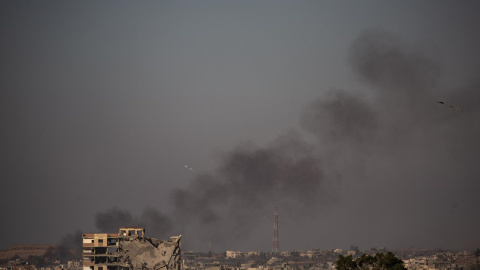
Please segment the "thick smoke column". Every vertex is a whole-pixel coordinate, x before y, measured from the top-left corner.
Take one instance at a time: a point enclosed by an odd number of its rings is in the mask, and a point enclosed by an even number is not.
[[[344,222],[356,223],[360,233],[367,233],[372,227],[369,221],[378,219],[377,213],[383,213],[374,233],[390,226],[402,227],[411,236],[401,245],[408,246],[421,236],[434,245],[439,237],[449,231],[454,224],[445,216],[452,213],[452,209],[442,209],[442,205],[455,205],[455,213],[466,207],[461,217],[466,217],[469,209],[480,202],[474,194],[480,188],[476,180],[480,172],[476,163],[480,154],[479,83],[474,83],[455,91],[439,90],[440,64],[424,51],[388,33],[380,31],[365,31],[352,43],[350,54],[350,63],[359,80],[372,88],[373,92],[365,93],[349,90],[332,90],[310,104],[300,113],[300,124],[306,133],[316,136],[316,143],[307,142],[298,131],[281,136],[266,146],[243,144],[226,153],[214,172],[198,174],[188,187],[174,190],[171,195],[173,211],[169,218],[152,209],[145,210],[139,219],[127,212],[116,208],[96,215],[96,227],[103,231],[115,231],[120,225],[133,224],[148,226],[162,236],[166,236],[174,224],[175,231],[186,235],[186,240],[205,242],[212,236],[214,242],[224,242],[230,248],[232,244],[246,238],[251,230],[270,213],[275,205],[296,222],[307,222],[312,219],[311,213],[321,214],[321,208],[342,201],[376,209],[371,212],[362,212],[362,216],[355,220],[353,211]],[[446,98],[451,103],[466,110],[461,113],[438,105],[437,101]],[[437,220],[422,221],[422,211],[436,212]],[[424,222],[438,224],[427,233],[417,227]],[[417,215],[402,216],[403,210],[420,209]],[[450,238],[442,237],[443,244],[456,237],[466,237],[462,231]],[[477,217],[464,223],[480,225]],[[397,196],[388,203],[378,198]],[[444,203],[446,191],[453,202]],[[382,239],[382,246],[395,237]],[[433,187],[426,197],[424,187]],[[353,191],[345,187],[354,186]]]
[[[366,178],[374,187],[383,186],[378,190],[388,193],[395,189],[395,199],[388,210],[395,209],[392,219],[401,219],[402,229],[410,234],[412,238],[403,240],[405,246],[415,242],[419,238],[432,245],[447,245],[455,239],[470,239],[468,231],[451,233],[452,229],[461,221],[465,228],[479,223],[479,219],[470,217],[474,206],[480,203],[476,193],[479,189],[478,176],[480,172],[477,165],[480,151],[480,123],[479,119],[480,88],[474,88],[468,83],[460,89],[446,89],[440,85],[442,76],[440,63],[425,50],[413,45],[382,31],[366,31],[359,36],[351,46],[350,59],[353,70],[362,82],[371,87],[373,95],[369,104],[370,110],[378,112],[378,125],[374,143],[369,150],[369,154],[358,160],[364,162],[366,169]],[[450,103],[466,110],[462,113],[440,105],[436,101],[445,99]],[[450,205],[457,205],[457,201],[462,201],[463,210],[451,209]],[[437,225],[431,227],[427,233],[419,229],[429,223]],[[426,220],[421,212],[428,212],[432,220]],[[406,210],[410,208],[417,210],[418,215]]]
[[[411,102],[423,97],[422,94],[437,86],[438,80],[440,76],[440,67],[439,63],[414,46],[406,43],[401,39],[389,33],[378,30],[374,31],[370,30],[363,33],[357,38],[351,46],[350,58],[352,67],[362,82],[368,83],[368,84],[392,97],[406,98]]]
[[[299,134],[291,133],[278,139],[267,147],[258,147],[250,144],[240,145],[225,155],[216,173],[199,175],[186,189],[178,189],[173,192],[172,197],[175,208],[175,212],[179,214],[177,221],[187,228],[192,226],[204,229],[204,238],[213,232],[217,240],[231,241],[247,236],[252,227],[266,213],[270,213],[274,205],[278,205],[283,211],[294,217],[304,217],[308,210],[315,208],[318,203],[326,203],[333,200],[325,191],[328,184],[325,180],[321,161],[315,154],[312,147],[299,138]]]
[[[56,260],[60,260],[62,262],[66,262],[69,260],[79,260],[82,255],[82,231],[80,230],[73,231],[75,232],[64,234],[56,246],[50,246],[46,251],[44,255],[45,260],[42,259],[42,261],[38,263],[41,265],[52,262]]]
[[[432,211],[422,195],[407,193],[416,181],[430,182],[434,180],[446,186],[450,186],[449,177],[452,171],[457,171],[463,162],[470,163],[469,169],[477,167],[472,164],[480,150],[478,141],[480,137],[478,115],[460,115],[455,111],[449,111],[437,104],[439,96],[438,85],[441,73],[440,64],[424,51],[388,33],[380,31],[365,31],[352,43],[350,54],[350,62],[353,70],[361,81],[374,89],[370,94],[348,90],[331,90],[328,94],[309,104],[301,114],[300,123],[303,129],[317,138],[317,144],[306,143],[298,133],[282,137],[267,147],[249,145],[237,147],[226,155],[215,173],[199,175],[188,188],[176,190],[172,196],[176,212],[183,216],[176,220],[185,226],[191,225],[206,233],[213,231],[227,241],[231,241],[232,231],[245,236],[261,214],[273,208],[272,201],[300,222],[309,220],[304,213],[347,196],[351,200],[362,201],[366,197],[375,199],[376,193],[357,185],[363,182],[376,183],[378,194],[390,192],[383,180],[396,181],[393,185],[406,195],[407,201],[400,199],[396,202],[406,204],[409,198],[418,203],[417,207]],[[458,147],[457,152],[465,155],[462,162],[450,150]],[[354,185],[354,193],[337,189]],[[478,173],[472,171],[465,174],[464,182]],[[413,154],[420,163],[410,166]],[[458,101],[459,92],[448,97]],[[448,228],[439,226],[436,230],[440,233]],[[478,90],[472,97],[478,99]],[[422,169],[431,172],[426,176]],[[377,209],[382,212],[380,201]],[[465,146],[464,141],[469,141],[469,146]]]
[[[388,132],[396,132],[400,129],[414,125],[405,135],[409,136],[420,130],[431,136],[434,142],[453,143],[453,138],[444,136],[444,134],[433,134],[436,127],[448,125],[451,130],[462,129],[462,133],[478,132],[478,120],[468,124],[465,123],[478,118],[478,103],[480,99],[480,88],[464,86],[460,89],[443,89],[439,84],[441,72],[440,64],[431,57],[424,51],[417,49],[392,35],[381,31],[366,31],[355,40],[351,47],[350,57],[352,68],[356,73],[361,81],[373,87],[375,95],[370,105],[371,109],[381,114],[381,127]],[[438,105],[437,100],[446,98],[451,103],[463,108],[467,108],[468,113],[459,114],[452,110],[447,110]],[[393,133],[386,133],[388,139]]]
[[[330,143],[343,142],[349,142],[353,144],[358,144],[370,142],[377,128],[377,115],[367,103],[359,97],[341,90],[337,90],[330,92],[327,98],[319,99],[306,108],[302,116],[301,122],[302,126],[305,130],[318,136],[320,141]]]

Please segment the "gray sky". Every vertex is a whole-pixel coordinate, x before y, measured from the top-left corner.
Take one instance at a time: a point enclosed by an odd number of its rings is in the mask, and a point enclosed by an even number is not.
[[[279,206],[280,248],[289,250],[346,248],[353,244],[363,249],[379,246],[394,248],[414,246],[471,249],[480,247],[480,169],[478,165],[480,149],[480,38],[478,34],[480,1],[63,1],[0,1],[0,95],[1,145],[0,248],[29,243],[54,243],[78,229],[85,232],[101,232],[122,225],[144,225],[151,236],[164,237],[183,233],[185,248],[206,251],[211,237],[214,251],[233,250],[271,250],[274,206]],[[462,113],[446,105],[462,108]]]

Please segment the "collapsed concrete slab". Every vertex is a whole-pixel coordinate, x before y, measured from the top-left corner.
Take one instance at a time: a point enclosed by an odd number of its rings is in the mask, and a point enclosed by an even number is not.
[[[167,269],[179,269],[180,259],[180,243],[179,243],[181,236],[176,237],[172,237],[170,241],[163,241],[153,238],[146,238],[122,239],[119,243],[119,261],[125,265],[129,269],[136,270],[149,269],[156,270],[164,268]]]

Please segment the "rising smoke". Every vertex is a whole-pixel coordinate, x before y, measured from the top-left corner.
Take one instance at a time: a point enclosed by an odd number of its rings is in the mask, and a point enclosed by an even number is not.
[[[175,209],[180,216],[179,224],[189,227],[193,226],[206,229],[208,235],[214,234],[216,238],[226,241],[235,241],[248,235],[257,222],[267,213],[271,213],[274,206],[281,207],[283,212],[294,218],[304,218],[310,210],[323,203],[329,203],[335,199],[325,192],[330,184],[325,179],[322,162],[316,154],[313,147],[305,142],[295,132],[281,137],[266,147],[259,147],[249,144],[239,146],[226,154],[215,173],[199,175],[191,184],[189,188],[175,190],[172,195]]]
[[[170,196],[174,211],[168,217],[152,208],[146,209],[139,218],[133,217],[129,212],[116,208],[97,214],[95,225],[101,231],[115,231],[120,225],[135,224],[146,226],[149,232],[154,232],[163,237],[170,233],[173,226],[196,240],[205,242],[213,235],[214,241],[230,243],[245,238],[256,222],[272,212],[273,206],[279,206],[287,216],[308,221],[311,211],[342,199],[338,188],[363,179],[418,179],[415,173],[422,169],[431,171],[428,177],[444,184],[453,175],[449,171],[461,171],[456,181],[467,181],[479,173],[478,166],[473,165],[480,150],[480,123],[478,119],[479,109],[475,107],[480,99],[478,83],[456,91],[438,92],[441,75],[440,64],[434,58],[415,46],[383,31],[365,31],[352,43],[350,53],[350,63],[353,71],[362,83],[374,90],[369,96],[359,91],[332,90],[307,106],[300,116],[300,124],[306,134],[297,131],[281,136],[266,146],[259,146],[249,143],[243,144],[226,153],[215,172],[198,174],[188,187],[174,190]],[[445,99],[464,109],[465,114],[437,104],[438,99]],[[407,163],[414,154],[420,163],[419,168],[399,168]],[[301,137],[307,134],[314,135],[317,140],[312,144]],[[380,160],[387,164],[381,173],[375,171]],[[394,177],[387,172],[391,169],[400,173]]]
[[[120,226],[143,226],[151,237],[162,238],[169,237],[168,233],[171,231],[172,225],[168,217],[167,217],[159,211],[151,207],[146,207],[139,217],[134,216],[128,211],[114,207],[103,212],[98,212],[95,216],[95,227],[101,232],[117,232]]]
[[[82,246],[78,244],[82,242],[82,234],[81,230],[75,230],[74,232],[63,235],[59,242],[58,242],[56,246],[50,246],[46,251],[44,256],[45,260],[41,261],[40,264],[52,262],[56,260],[61,260],[59,261],[65,262],[69,260],[78,260],[82,255]]]

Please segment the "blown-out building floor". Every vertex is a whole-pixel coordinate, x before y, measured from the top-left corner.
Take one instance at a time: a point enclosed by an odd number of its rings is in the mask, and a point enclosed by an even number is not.
[[[165,241],[146,237],[144,228],[138,227],[120,227],[118,233],[105,233],[83,234],[83,270],[145,270],[174,269],[180,270],[181,266],[181,247],[180,242],[181,236],[174,236]]]

